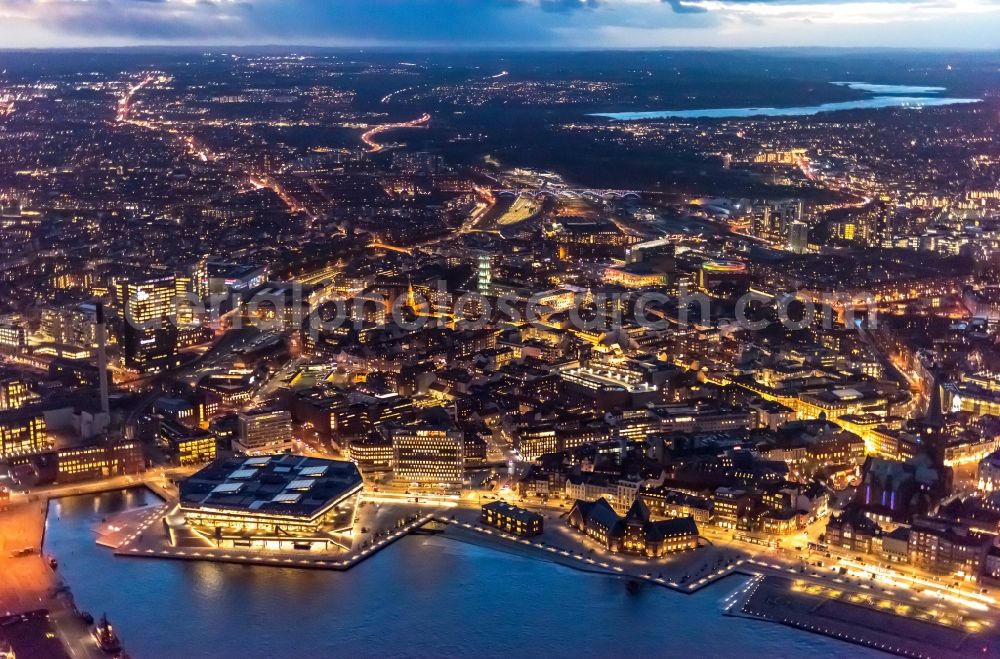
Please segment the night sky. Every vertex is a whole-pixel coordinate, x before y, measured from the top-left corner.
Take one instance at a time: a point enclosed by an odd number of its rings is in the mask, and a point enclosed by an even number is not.
[[[0,0],[0,47],[72,47],[159,44],[198,45],[251,45],[255,44],[456,48],[594,48],[839,46],[937,48],[996,48],[1000,43],[1000,0]]]

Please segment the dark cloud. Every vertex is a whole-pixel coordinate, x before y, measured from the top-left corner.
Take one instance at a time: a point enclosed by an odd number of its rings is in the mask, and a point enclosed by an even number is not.
[[[367,46],[378,45],[457,47],[591,47],[630,45],[674,45],[671,39],[682,31],[699,32],[706,36],[694,38],[704,45],[742,45],[738,39],[722,44],[712,29],[734,16],[745,25],[772,21],[771,15],[750,9],[759,4],[780,5],[804,27],[811,17],[805,7],[827,6],[825,17],[842,8],[849,19],[852,5],[860,3],[900,3],[900,20],[906,19],[904,7],[918,0],[727,0],[730,9],[708,10],[697,0],[662,0],[658,2],[638,3],[625,0],[0,0],[0,43],[16,42],[20,31],[29,27],[35,34],[48,33],[56,46],[62,36],[75,38],[76,43],[162,43],[233,44],[270,43]],[[941,7],[934,19],[941,17],[957,0],[919,0],[920,8]],[[759,34],[757,43],[772,44],[771,36]],[[868,15],[880,20],[881,14],[868,10]],[[983,24],[997,25],[995,17]],[[999,0],[973,0],[981,4]],[[788,35],[773,35],[779,41]],[[800,4],[805,12],[795,13]]]
[[[694,6],[684,4],[682,0],[660,0],[665,4],[669,5],[674,12],[682,14],[699,13],[707,13],[707,11],[704,7]]]
[[[592,9],[596,8],[602,4],[602,0],[540,0],[539,6],[543,11],[556,12],[567,12],[585,9]]]

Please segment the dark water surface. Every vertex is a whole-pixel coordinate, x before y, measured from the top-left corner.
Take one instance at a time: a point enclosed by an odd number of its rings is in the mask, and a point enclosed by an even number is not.
[[[621,579],[587,574],[556,565],[433,536],[407,537],[346,573],[120,557],[95,544],[94,525],[107,514],[159,500],[144,488],[124,492],[64,499],[51,503],[45,548],[56,556],[80,608],[97,616],[106,611],[133,659],[332,657],[726,657],[864,657],[885,656],[866,649],[768,623],[722,617],[723,599],[743,584],[734,576],[692,597],[652,587],[630,595]]]

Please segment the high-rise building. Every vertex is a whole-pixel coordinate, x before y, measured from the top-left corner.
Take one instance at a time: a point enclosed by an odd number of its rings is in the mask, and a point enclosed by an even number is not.
[[[178,334],[176,325],[172,321],[177,285],[174,275],[137,282],[120,282],[118,289],[118,300],[123,322],[122,361],[124,367],[141,372],[155,372],[177,367],[181,361],[177,350]]]
[[[291,450],[293,446],[291,427],[291,414],[286,410],[260,411],[239,412],[237,419],[237,435],[233,443],[235,449],[249,455],[256,455],[275,454]]]
[[[430,426],[397,428],[392,434],[394,461],[394,476],[399,482],[426,484],[461,485],[464,473],[464,432],[457,430]]]
[[[807,251],[808,239],[808,225],[804,222],[797,220],[789,224],[788,250],[796,254],[803,254]]]
[[[492,289],[492,255],[484,253],[477,256],[477,290],[482,295],[489,295]]]

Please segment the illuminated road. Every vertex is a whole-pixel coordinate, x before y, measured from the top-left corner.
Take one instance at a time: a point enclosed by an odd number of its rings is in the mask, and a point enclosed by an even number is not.
[[[431,114],[425,113],[420,118],[407,122],[383,124],[374,127],[362,134],[361,139],[369,148],[369,153],[374,153],[382,151],[385,147],[372,139],[379,134],[385,132],[398,129],[413,128],[419,127],[429,122],[431,118]]]
[[[128,121],[131,108],[131,103],[134,96],[143,88],[153,82],[156,78],[152,75],[148,75],[145,79],[130,88],[118,102],[116,121],[120,123]]]

